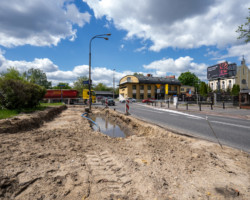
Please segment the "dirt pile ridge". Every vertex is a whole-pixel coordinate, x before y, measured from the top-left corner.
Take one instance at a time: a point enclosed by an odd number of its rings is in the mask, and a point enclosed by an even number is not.
[[[85,108],[81,106],[70,106],[52,121],[45,122],[41,127],[33,130],[20,132],[15,134],[1,134],[0,151],[0,199],[80,199],[96,200],[107,199],[135,199],[148,200],[155,199],[159,200],[164,199],[250,199],[250,163],[249,154],[227,147],[221,149],[219,145],[205,141],[174,134],[154,125],[149,124],[129,116],[124,115],[108,109],[102,110],[95,108],[93,113],[104,115],[108,118],[131,129],[135,135],[124,138],[112,138],[91,129],[89,121],[81,116]]]

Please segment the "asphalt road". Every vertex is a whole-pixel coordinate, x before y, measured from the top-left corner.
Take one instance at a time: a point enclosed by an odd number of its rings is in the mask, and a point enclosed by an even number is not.
[[[181,134],[189,135],[204,139],[218,143],[218,139],[221,144],[233,147],[250,153],[250,120],[238,119],[231,118],[224,116],[220,116],[208,115],[197,113],[192,113],[192,114],[182,111],[182,112],[174,110],[163,108],[149,106],[141,103],[131,103],[130,106],[130,114],[135,117],[151,123],[156,124],[167,129],[175,132]],[[125,104],[117,102],[116,106],[112,106],[109,108],[114,108],[119,111],[125,113]],[[215,137],[214,132],[216,135]]]

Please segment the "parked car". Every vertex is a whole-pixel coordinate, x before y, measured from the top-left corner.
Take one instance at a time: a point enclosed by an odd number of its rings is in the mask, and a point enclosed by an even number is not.
[[[106,104],[106,100],[109,107],[110,106],[112,105],[115,106],[115,101],[111,98],[107,97],[109,98],[103,98],[101,101],[103,106],[104,105]]]
[[[126,99],[129,100],[131,102],[136,102],[136,99],[132,98],[131,99],[130,97]]]
[[[157,99],[151,98],[147,98],[149,99],[144,99],[143,98],[142,103],[151,103],[155,101]]]
[[[124,99],[118,101],[121,103],[125,103],[126,100]]]

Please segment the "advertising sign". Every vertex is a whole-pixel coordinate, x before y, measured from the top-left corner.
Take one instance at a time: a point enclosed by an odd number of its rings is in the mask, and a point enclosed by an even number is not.
[[[168,84],[165,84],[165,94],[168,94]]]
[[[236,74],[236,69],[237,67],[235,63],[231,64],[226,63],[228,62],[225,62],[218,64],[207,68],[207,79],[211,79],[227,77],[235,76]]]

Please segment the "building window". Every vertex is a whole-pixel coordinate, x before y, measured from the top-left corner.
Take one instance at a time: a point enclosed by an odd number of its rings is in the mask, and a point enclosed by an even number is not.
[[[143,99],[144,98],[144,94],[140,94],[140,99]]]
[[[182,93],[184,90],[184,88],[181,88]],[[188,90],[188,89],[187,88],[187,90]]]
[[[151,85],[149,85],[147,86],[148,90],[151,90]]]
[[[140,85],[140,90],[144,90],[144,85]]]
[[[151,94],[148,94],[147,97],[150,98],[151,98]]]
[[[222,81],[222,88],[224,91],[225,87],[225,83],[226,82]]]
[[[177,91],[177,86],[174,86],[174,91]]]
[[[132,89],[135,90],[136,90],[136,85],[132,85]]]
[[[136,94],[133,94],[133,98],[136,99]]]
[[[229,80],[229,86],[228,86],[230,90],[231,88],[231,80]]]
[[[212,91],[214,88],[213,87],[213,83],[211,83],[211,87]]]
[[[127,82],[131,82],[131,77],[127,77]]]
[[[245,79],[242,79],[242,84],[246,84],[247,83]]]

